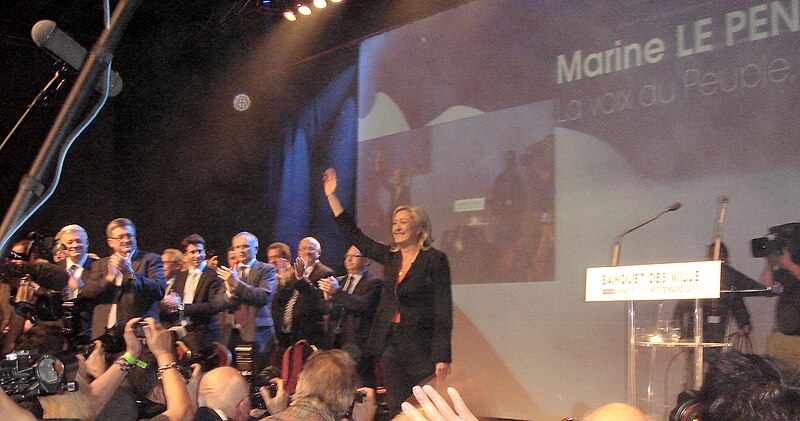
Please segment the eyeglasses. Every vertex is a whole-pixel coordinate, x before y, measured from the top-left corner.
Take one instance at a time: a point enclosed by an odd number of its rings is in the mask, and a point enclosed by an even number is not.
[[[345,259],[350,258],[360,258],[364,257],[363,255],[359,254],[345,254],[344,257]]]
[[[126,240],[133,239],[137,236],[134,234],[123,234],[113,237],[108,237],[111,239],[118,240],[116,241],[121,241]]]

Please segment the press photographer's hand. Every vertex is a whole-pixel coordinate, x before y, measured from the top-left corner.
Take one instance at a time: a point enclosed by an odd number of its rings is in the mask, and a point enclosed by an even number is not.
[[[134,330],[134,326],[141,320],[140,316],[129,320],[126,324],[124,330],[123,337],[125,341],[126,347],[126,351],[130,353],[134,358],[138,358],[141,354],[142,350],[142,344],[140,338],[137,337]]]
[[[363,394],[363,398],[360,402],[356,402],[353,407],[352,417],[352,421],[371,421],[373,420],[377,410],[376,398],[374,389],[368,388],[360,388],[357,390]]]
[[[152,318],[149,317],[144,320],[148,323],[144,327],[145,336],[148,347],[157,360],[162,356],[168,355],[173,356],[173,348],[174,340],[171,332],[165,329]]]
[[[264,400],[265,403],[270,414],[274,415],[286,409],[288,406],[289,397],[284,388],[283,381],[279,378],[275,377],[269,381],[277,386],[277,391],[274,398],[270,396],[269,389],[265,386],[259,387],[259,392]]]

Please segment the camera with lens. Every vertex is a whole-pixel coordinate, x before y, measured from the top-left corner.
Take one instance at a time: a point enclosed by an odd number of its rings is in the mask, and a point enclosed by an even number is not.
[[[793,259],[796,260],[800,257],[800,223],[789,223],[771,227],[767,236],[756,238],[751,240],[751,249],[753,257],[758,258],[782,254],[784,249],[788,247]]]
[[[347,411],[343,416],[342,418],[352,419],[352,415],[355,405],[358,404],[363,403],[366,396],[363,392],[359,391],[356,391],[354,397],[354,398]]]
[[[192,365],[199,364],[202,372],[207,372],[220,367],[229,366],[233,359],[230,352],[227,347],[218,342],[214,342],[196,351],[191,350],[183,341],[175,341],[178,359],[178,363],[182,371],[187,371],[191,377]]]
[[[48,354],[39,355],[36,350],[25,350],[8,354],[0,364],[0,386],[10,398],[16,402],[21,402],[35,397],[51,395],[63,391],[76,391],[78,386],[75,380],[78,369],[78,361],[74,354],[65,353],[56,355]]]
[[[84,326],[84,321],[79,312],[74,301],[63,301],[60,292],[40,288],[30,299],[22,300],[14,300],[12,304],[17,314],[35,325],[41,321],[48,322],[62,321],[61,330],[67,341],[70,350],[84,350],[90,343],[89,337],[83,334]]]
[[[263,409],[267,409],[264,400],[259,391],[260,387],[264,386],[267,387],[269,395],[274,398],[277,393],[277,386],[270,381],[275,378],[280,378],[281,374],[280,369],[274,366],[269,366],[257,373],[253,358],[255,350],[252,345],[243,344],[234,347],[234,358],[236,368],[248,382],[250,386],[251,399],[253,408]]]

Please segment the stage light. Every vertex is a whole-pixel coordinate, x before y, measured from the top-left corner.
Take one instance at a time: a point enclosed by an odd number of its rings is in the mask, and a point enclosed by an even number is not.
[[[251,100],[247,94],[242,93],[238,94],[234,97],[233,104],[234,108],[238,111],[244,111],[249,108],[251,104]]]
[[[339,3],[343,0],[329,0],[333,3]]]
[[[327,6],[327,2],[324,0],[313,0],[313,4],[316,8],[321,9],[325,8]]]
[[[307,16],[311,14],[312,12],[310,8],[306,5],[298,5],[298,7],[297,9],[300,14]]]
[[[285,19],[292,22],[296,21],[297,19],[296,15],[295,15],[292,11],[288,10],[282,13]]]

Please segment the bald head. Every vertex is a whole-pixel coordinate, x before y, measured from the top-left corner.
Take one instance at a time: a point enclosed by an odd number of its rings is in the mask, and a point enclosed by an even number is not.
[[[586,421],[647,421],[647,417],[638,409],[629,405],[622,403],[611,403],[602,406],[589,414],[586,418]]]
[[[250,408],[249,391],[249,385],[239,372],[232,367],[218,367],[205,374],[202,378],[199,386],[198,397],[198,403],[202,406],[206,406],[223,411],[229,419],[237,420],[246,420],[249,415]]]
[[[298,248],[297,255],[305,260],[308,265],[313,265],[319,258],[321,254],[321,246],[318,240],[313,237],[306,237],[299,242]]]

